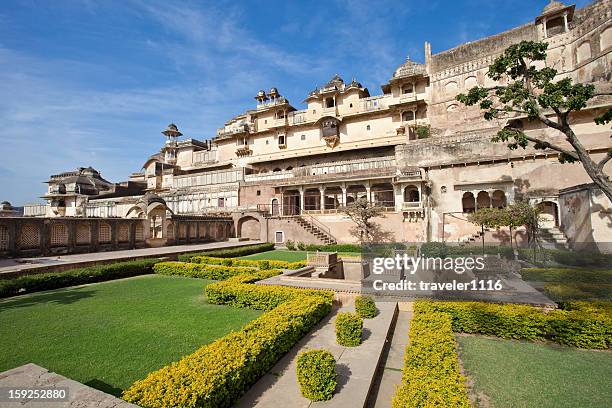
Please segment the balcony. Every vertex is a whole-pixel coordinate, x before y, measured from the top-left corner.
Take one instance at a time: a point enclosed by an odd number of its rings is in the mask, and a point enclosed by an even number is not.
[[[402,211],[408,211],[406,212],[413,211],[421,211],[423,207],[423,203],[420,201],[416,201],[418,202],[402,202],[402,206],[401,207]]]
[[[240,147],[236,149],[236,156],[240,157],[249,156],[254,152],[247,146],[243,146],[245,147]]]

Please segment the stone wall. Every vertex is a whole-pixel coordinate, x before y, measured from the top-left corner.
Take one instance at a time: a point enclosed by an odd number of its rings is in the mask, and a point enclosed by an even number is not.
[[[0,257],[18,257],[39,256],[108,251],[156,246],[173,245],[226,240],[234,235],[233,221],[231,217],[175,217],[163,221],[163,234],[159,237],[151,237],[149,220],[137,218],[126,219],[114,218],[64,218],[58,217],[50,218],[2,217],[0,221]]]

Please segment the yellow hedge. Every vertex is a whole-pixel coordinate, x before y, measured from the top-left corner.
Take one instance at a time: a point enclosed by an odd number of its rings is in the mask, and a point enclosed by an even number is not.
[[[322,291],[303,291],[298,289],[248,284],[260,278],[270,271],[260,271],[253,274],[236,276],[207,286],[217,286],[215,303],[236,304],[236,299],[245,298],[239,304],[270,310],[238,331],[227,335],[172,364],[149,374],[145,379],[136,382],[122,394],[125,400],[143,407],[200,407],[221,408],[230,406],[326,315],[331,311],[333,293]]]
[[[277,260],[253,260],[233,258],[223,258],[204,256],[195,256],[190,258],[190,262],[195,263],[199,263],[213,265],[220,265],[238,267],[252,267],[262,269],[298,269],[306,266],[306,261],[300,261],[292,262]]]
[[[464,383],[464,377],[460,375],[454,336],[449,315],[445,313],[426,311],[416,309],[410,325],[410,343],[407,348],[401,385],[397,389],[392,401],[393,408],[447,408],[471,407]]]

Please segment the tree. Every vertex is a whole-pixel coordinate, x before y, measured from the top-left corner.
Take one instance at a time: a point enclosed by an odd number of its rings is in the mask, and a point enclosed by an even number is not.
[[[500,210],[501,211],[500,222],[500,226],[505,226],[509,227],[510,233],[510,241],[511,247],[513,247],[512,238],[513,229],[518,227],[525,226],[527,230],[529,242],[536,236],[537,232],[539,215],[539,211],[537,208],[533,207],[526,201],[519,201]]]
[[[384,211],[382,207],[376,206],[370,203],[366,198],[362,197],[354,201],[354,202],[343,208],[343,212],[348,215],[351,220],[356,224],[360,234],[360,238],[361,242],[371,242],[373,233],[376,229],[375,223],[371,222],[372,219],[378,217],[384,217]]]
[[[476,211],[468,215],[468,221],[474,224],[481,226],[481,232],[483,252],[484,254],[485,241],[484,227],[491,228],[496,228],[502,225],[503,219],[503,215],[502,210],[495,208],[481,208]]]
[[[594,85],[573,84],[571,78],[564,78],[554,82],[558,71],[549,67],[538,69],[546,59],[548,43],[522,41],[507,48],[489,67],[487,76],[496,81],[505,80],[506,85],[501,85],[490,87],[473,87],[465,94],[459,94],[456,99],[467,106],[478,105],[483,109],[485,120],[508,119],[520,114],[559,131],[564,135],[571,148],[550,141],[543,137],[526,135],[520,126],[509,120],[506,126],[491,139],[495,142],[506,142],[509,149],[525,148],[531,143],[535,149],[551,149],[559,152],[559,161],[563,163],[581,162],[587,174],[612,202],[612,183],[603,171],[606,163],[612,159],[612,149],[609,149],[605,157],[598,162],[593,160],[576,135],[570,125],[570,114],[586,107],[588,101],[597,96],[612,94],[608,91],[596,93]],[[599,126],[612,122],[612,108],[608,110],[594,120]]]

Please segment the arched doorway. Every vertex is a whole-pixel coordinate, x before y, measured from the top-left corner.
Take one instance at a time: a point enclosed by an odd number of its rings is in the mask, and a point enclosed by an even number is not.
[[[349,185],[347,189],[347,203],[345,204],[349,205],[355,202],[359,199],[364,198],[368,199],[367,195],[367,191],[364,185]]]
[[[371,189],[372,201],[375,205],[387,208],[395,208],[395,196],[393,186],[391,183],[382,183],[380,184],[374,184]]]
[[[504,192],[500,190],[495,190],[492,194],[491,204],[493,208],[502,208],[506,207],[507,203],[506,196]]]
[[[320,210],[321,202],[321,191],[317,188],[309,188],[304,191],[304,210],[309,211],[315,211]]]
[[[543,201],[536,205],[540,212],[540,227],[547,228],[553,228],[558,226],[558,207],[556,203],[551,201]]]
[[[274,216],[278,216],[280,212],[279,200],[275,198],[271,200],[271,215]]]
[[[477,207],[478,209],[483,208],[487,208],[491,207],[491,199],[488,192],[484,191],[480,191],[477,196],[476,203],[477,201]]]
[[[325,210],[331,210],[340,208],[342,204],[342,197],[343,193],[341,188],[336,186],[337,187],[327,187],[324,191],[324,200]]]
[[[242,218],[238,222],[238,230],[240,238],[247,238],[253,240],[259,240],[260,236],[261,228],[259,220],[251,216],[247,216]]]
[[[296,190],[288,190],[283,193],[283,215],[287,216],[292,215],[299,215],[301,206],[300,199],[300,192]]]
[[[474,196],[472,192],[465,192],[462,197],[462,208],[464,213],[471,213],[475,211],[475,200]]]
[[[420,200],[420,196],[418,188],[414,185],[409,185],[405,187],[404,192],[404,202],[412,202],[410,203],[419,202]]]

